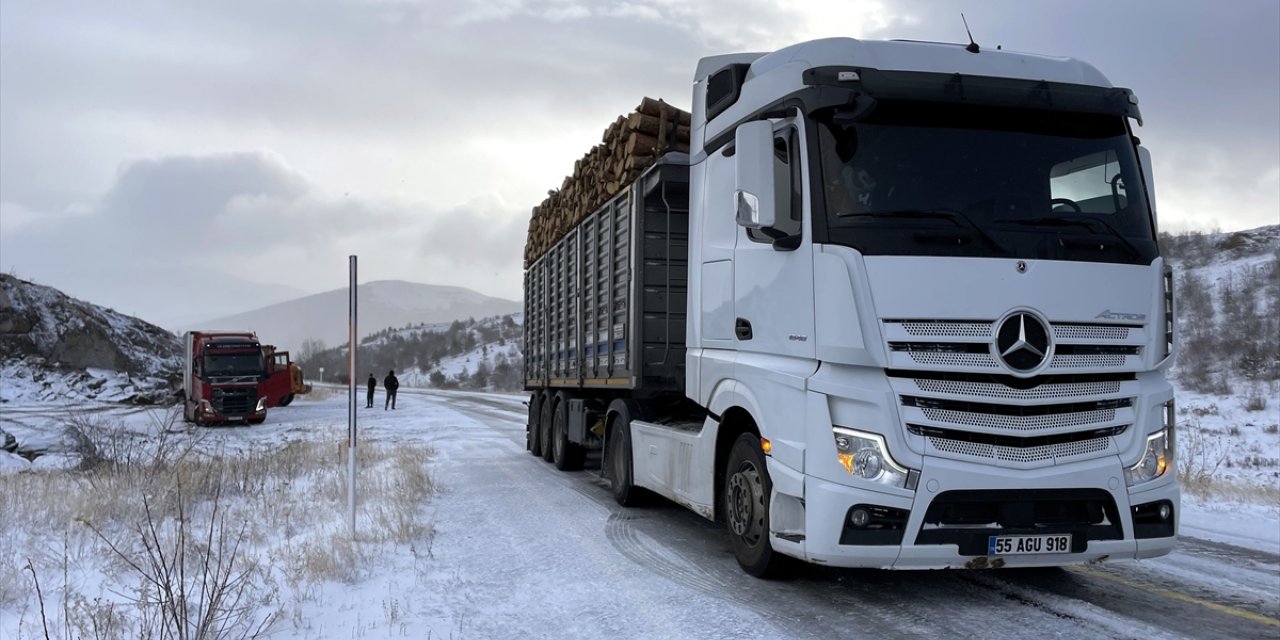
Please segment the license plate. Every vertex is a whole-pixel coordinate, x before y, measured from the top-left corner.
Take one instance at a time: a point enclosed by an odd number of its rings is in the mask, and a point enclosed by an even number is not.
[[[1071,534],[1054,534],[1050,535],[1016,536],[989,536],[988,555],[993,556],[1057,553],[1071,553]]]

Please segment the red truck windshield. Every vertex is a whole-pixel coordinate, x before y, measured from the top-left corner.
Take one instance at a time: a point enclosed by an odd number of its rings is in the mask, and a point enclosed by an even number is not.
[[[204,373],[206,378],[261,376],[264,372],[263,360],[260,351],[251,353],[226,353],[206,354],[204,361]]]

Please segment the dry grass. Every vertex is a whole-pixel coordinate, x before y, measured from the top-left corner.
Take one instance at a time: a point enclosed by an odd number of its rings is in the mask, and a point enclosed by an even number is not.
[[[27,472],[0,476],[0,507],[10,548],[0,549],[0,606],[21,616],[19,637],[44,637],[40,621],[49,623],[52,637],[122,638],[166,636],[152,605],[163,601],[154,575],[167,565],[156,556],[187,558],[193,567],[213,566],[244,589],[234,600],[242,611],[280,612],[284,593],[304,600],[320,582],[359,580],[398,546],[428,544],[433,531],[423,508],[436,489],[426,464],[434,452],[422,445],[363,443],[359,449],[358,539],[353,540],[348,526],[345,451],[339,443],[312,441],[278,442],[235,455],[211,449],[207,430],[178,427],[170,415],[142,433],[85,414],[68,420],[68,434],[76,441],[84,460],[76,470]],[[46,595],[59,592],[60,601],[40,611],[31,589],[37,575]],[[184,552],[174,556],[174,544],[185,537]],[[190,637],[253,637],[233,633]],[[228,626],[238,632],[253,626]]]
[[[1185,493],[1200,497],[1259,503],[1280,507],[1280,487],[1237,482],[1222,476],[1220,472],[1224,466],[1230,466],[1230,451],[1223,443],[1223,435],[1216,433],[1210,433],[1200,427],[1199,422],[1193,419],[1189,425],[1179,428],[1177,436],[1176,465],[1180,486]]]

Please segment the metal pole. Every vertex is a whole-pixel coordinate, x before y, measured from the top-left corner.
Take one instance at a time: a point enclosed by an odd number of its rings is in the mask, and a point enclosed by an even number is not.
[[[357,257],[352,254],[349,258],[349,403],[348,478],[348,501],[351,535],[354,540],[356,533],[356,456],[357,434],[356,419],[357,383]]]

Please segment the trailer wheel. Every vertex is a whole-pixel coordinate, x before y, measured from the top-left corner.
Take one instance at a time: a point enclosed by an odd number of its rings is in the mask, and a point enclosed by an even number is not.
[[[754,434],[744,433],[738,437],[731,450],[724,476],[724,511],[732,549],[741,567],[751,575],[762,578],[778,577],[785,571],[789,558],[773,551],[769,539],[769,508],[771,485],[759,440]]]
[[[610,481],[611,493],[618,504],[625,507],[633,507],[641,505],[650,494],[647,490],[634,485],[631,438],[628,418],[620,414],[613,422],[609,432],[606,456],[606,472]]]
[[[278,406],[288,406],[294,399],[294,394],[291,393],[286,395],[278,402]]]
[[[552,427],[552,443],[553,461],[557,469],[564,471],[573,471],[582,469],[585,459],[585,452],[580,445],[570,442],[568,438],[568,396],[561,396],[557,402]]]
[[[555,397],[549,394],[544,397],[542,404],[539,428],[540,455],[544,461],[551,462],[553,458],[551,429],[554,417]]]
[[[540,443],[538,437],[541,408],[541,394],[536,392],[531,395],[528,406],[528,418],[526,428],[527,450],[537,457],[541,454]]]

